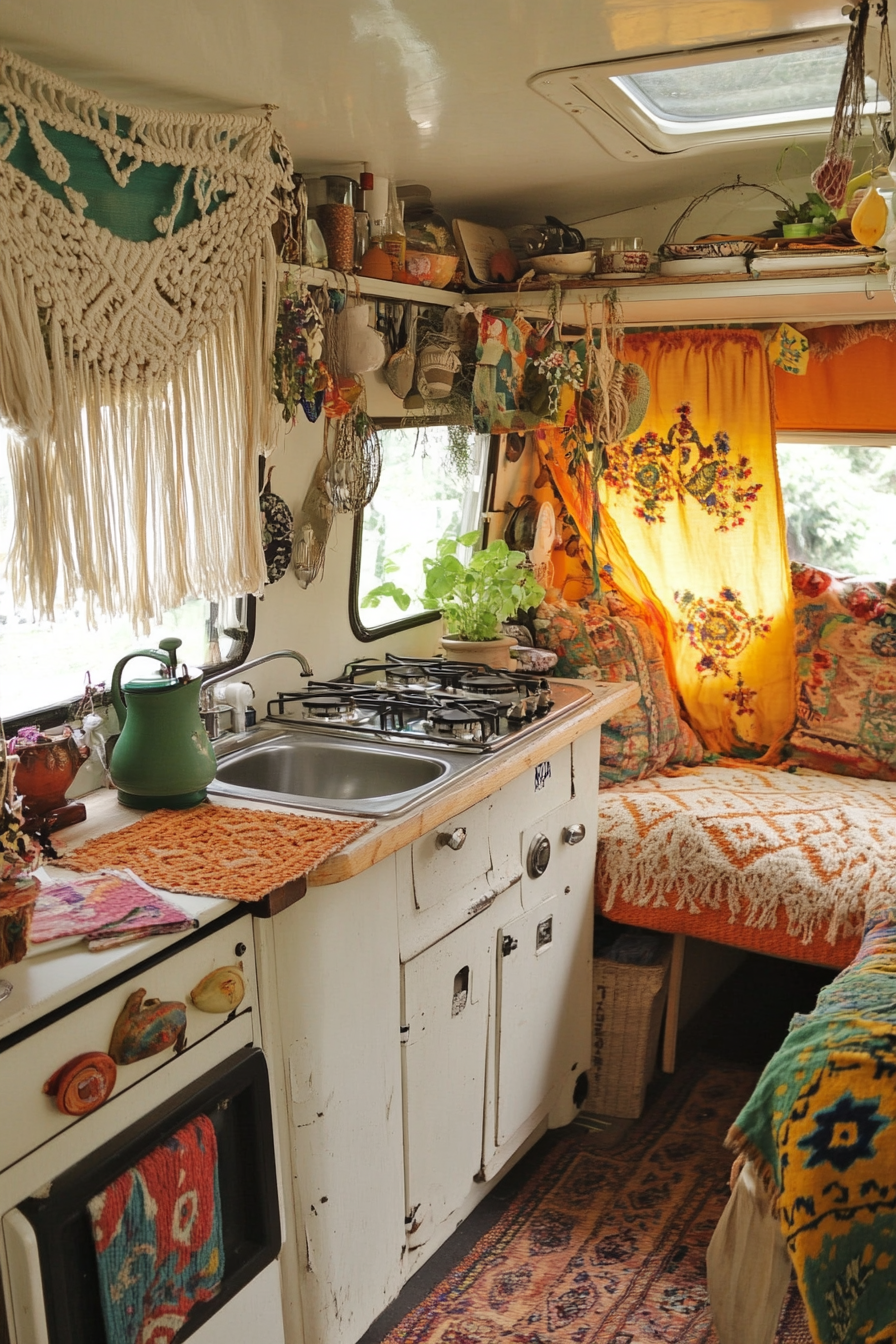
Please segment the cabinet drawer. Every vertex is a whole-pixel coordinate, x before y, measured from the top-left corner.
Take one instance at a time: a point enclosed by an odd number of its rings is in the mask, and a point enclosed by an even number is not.
[[[449,898],[456,899],[466,907],[471,902],[466,898],[477,894],[470,889],[481,883],[483,896],[488,890],[486,875],[491,867],[487,804],[479,804],[448,820],[436,830],[417,840],[412,847],[412,862],[414,903],[417,910],[426,910]]]
[[[246,995],[236,1011],[240,1015],[257,1008],[252,917],[248,915],[218,930],[213,928],[190,947],[179,943],[169,956],[153,965],[135,968],[124,983],[105,991],[61,1017],[8,1046],[0,1056],[0,1065],[6,1077],[17,1079],[16,1100],[9,1123],[0,1128],[0,1169],[84,1119],[59,1112],[55,1099],[43,1093],[43,1084],[65,1063],[85,1051],[107,1052],[113,1027],[130,994],[143,987],[147,999],[184,1002],[186,1009],[186,1051],[230,1020],[228,1014],[198,1011],[189,1000],[189,993],[206,974],[218,967],[241,964],[246,984]],[[146,1059],[118,1067],[115,1087],[105,1105],[113,1104],[118,1096],[178,1058],[171,1047]],[[238,956],[235,949],[242,944],[245,950]]]

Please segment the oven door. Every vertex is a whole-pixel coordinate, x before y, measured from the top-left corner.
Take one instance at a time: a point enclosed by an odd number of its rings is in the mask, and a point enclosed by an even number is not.
[[[283,1337],[277,1257],[281,1242],[277,1183],[268,1074],[263,1052],[249,1043],[65,1171],[1,1218],[15,1344],[107,1344],[88,1202],[195,1116],[208,1116],[215,1130],[218,1152],[218,1174],[224,1247],[224,1276],[217,1296],[194,1305],[177,1336],[178,1342],[191,1336],[204,1344],[227,1338],[230,1344],[281,1344]]]

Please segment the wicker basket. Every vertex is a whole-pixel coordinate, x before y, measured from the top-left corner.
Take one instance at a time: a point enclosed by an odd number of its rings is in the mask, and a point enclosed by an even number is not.
[[[589,1088],[585,1112],[636,1119],[643,1111],[646,1089],[655,1068],[662,1016],[667,994],[671,944],[667,942],[658,961],[648,966],[621,963],[596,957],[593,967],[593,1062],[588,1074]]]

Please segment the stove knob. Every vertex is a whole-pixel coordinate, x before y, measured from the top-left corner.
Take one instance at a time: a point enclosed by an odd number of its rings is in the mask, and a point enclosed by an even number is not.
[[[466,828],[462,827],[458,827],[452,833],[439,833],[436,838],[436,844],[438,848],[447,847],[454,851],[460,850],[464,845],[466,838]]]
[[[530,878],[536,879],[543,875],[549,865],[551,854],[551,847],[550,840],[543,834],[538,834],[533,839],[530,845],[527,856],[527,873]]]
[[[562,836],[563,840],[566,844],[573,845],[580,843],[585,837],[587,831],[583,823],[575,823],[563,829]]]

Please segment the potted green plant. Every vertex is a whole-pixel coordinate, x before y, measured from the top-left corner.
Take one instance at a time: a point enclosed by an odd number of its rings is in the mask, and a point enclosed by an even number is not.
[[[776,220],[781,226],[784,237],[804,237],[822,233],[835,222],[835,215],[827,203],[817,192],[809,192],[804,200],[798,203],[792,201],[788,207],[776,212]]]
[[[478,532],[471,532],[456,538],[444,538],[438,543],[436,557],[424,559],[425,584],[421,602],[425,608],[442,612],[446,632],[441,644],[450,657],[505,668],[509,666],[509,650],[515,640],[502,634],[502,622],[516,615],[518,611],[533,608],[544,599],[544,590],[525,566],[525,553],[511,549],[504,540],[494,540],[484,550],[475,551],[466,564],[456,555],[458,547],[469,547],[478,540]]]

